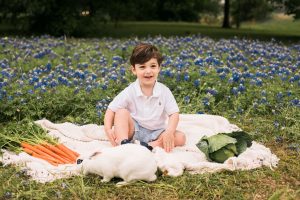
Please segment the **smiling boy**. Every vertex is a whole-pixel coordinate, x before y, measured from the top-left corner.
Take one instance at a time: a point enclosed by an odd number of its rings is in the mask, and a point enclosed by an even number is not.
[[[161,69],[162,57],[158,50],[155,46],[148,44],[138,44],[133,50],[130,60],[132,73],[137,77],[136,81],[132,83],[114,98],[112,102],[109,105],[104,118],[104,123],[105,131],[110,141],[113,146],[129,143],[133,140],[138,140],[150,150],[155,147],[158,146],[165,149],[165,151],[169,152],[176,146],[181,146],[185,144],[185,134],[176,130],[179,119],[179,109],[175,99],[170,90],[164,85],[158,82],[157,78]]]

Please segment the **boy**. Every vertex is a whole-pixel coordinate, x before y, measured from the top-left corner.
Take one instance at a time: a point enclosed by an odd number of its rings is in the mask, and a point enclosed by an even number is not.
[[[175,146],[181,146],[185,144],[185,137],[184,133],[177,131],[176,128],[178,124],[179,116],[179,109],[174,97],[169,89],[161,83],[157,82],[157,78],[160,71],[160,66],[163,59],[157,48],[155,46],[148,44],[138,44],[133,51],[130,60],[132,73],[137,77],[136,81],[132,83],[114,98],[114,99],[109,105],[104,118],[104,123],[105,131],[110,141],[113,146],[129,143],[132,140],[139,140],[141,145],[145,146],[150,150],[157,146],[164,148],[166,152],[170,152]],[[167,118],[169,118],[167,125],[166,122]],[[114,124],[114,129],[111,128]]]

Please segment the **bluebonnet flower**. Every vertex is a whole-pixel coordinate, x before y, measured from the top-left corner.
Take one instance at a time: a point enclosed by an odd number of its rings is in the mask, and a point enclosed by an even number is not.
[[[231,93],[236,96],[239,94],[238,88],[234,87],[231,89]]]
[[[74,94],[78,94],[80,89],[78,88],[80,87],[75,87],[74,90]]]
[[[294,106],[300,107],[300,103],[299,99],[296,98],[290,101],[290,103]]]
[[[79,61],[80,59],[80,54],[75,52],[73,56],[74,60]]]
[[[109,86],[105,83],[101,85],[101,88],[104,90],[106,90],[108,87]]]
[[[276,135],[275,142],[280,143],[282,143],[283,142],[283,138],[281,136],[277,136]]]
[[[295,82],[294,76],[293,78],[292,76],[289,80],[290,84],[291,83]]]
[[[210,89],[212,88],[209,88],[205,91],[208,93],[213,96],[217,95],[218,93],[218,91],[214,88]]]
[[[244,109],[240,107],[238,107],[237,112],[238,114],[242,114],[244,111]]]
[[[232,75],[232,78],[234,82],[238,82],[240,79],[241,75],[238,73],[234,72]]]
[[[199,72],[201,76],[206,76],[207,74],[207,72],[206,71],[202,69],[203,70],[199,70],[201,71]]]
[[[262,80],[259,78],[257,78],[256,81],[256,85],[258,86],[262,86],[263,84]]]
[[[114,74],[111,74],[110,79],[116,81],[118,77],[116,73],[112,73]]]
[[[10,95],[7,97],[8,101],[12,101],[14,99],[13,96]]]
[[[123,66],[121,66],[119,71],[121,75],[125,75],[126,71],[125,67]]]
[[[275,119],[274,123],[273,123],[275,128],[279,128],[279,124],[280,125],[278,121],[276,120]]]
[[[267,104],[267,102],[268,102],[266,97],[264,95],[261,99],[260,103],[263,104]]]
[[[238,91],[242,93],[246,91],[246,87],[244,85],[240,84],[238,87]]]
[[[278,92],[276,96],[277,99],[280,100],[283,98],[283,93],[282,92]]]
[[[97,110],[97,115],[100,119],[102,116],[102,112],[99,110]]]
[[[220,79],[223,80],[225,79],[227,74],[225,72],[221,72],[219,75]]]
[[[168,68],[164,71],[162,71],[165,76],[170,77],[172,76],[172,73],[170,68]]]
[[[185,72],[184,79],[185,81],[189,81],[190,77],[187,72],[186,74]]]
[[[118,65],[118,63],[122,63],[123,59],[121,56],[116,56],[118,55],[112,57],[113,62],[114,60]]]
[[[48,91],[46,89],[45,86],[41,86],[40,91],[40,92],[44,93]]]
[[[89,84],[85,89],[86,92],[91,92],[92,88],[91,84],[90,86]]]
[[[239,82],[241,82],[239,83],[243,85],[245,83],[245,79],[242,77],[241,77]]]
[[[195,87],[199,87],[200,83],[200,81],[201,80],[198,79],[194,80],[194,85]]]
[[[198,58],[194,60],[194,64],[197,66],[203,66],[203,59],[202,58]]]
[[[59,83],[55,80],[52,80],[50,83],[50,87],[53,88],[57,86],[58,84]]]
[[[205,97],[202,99],[202,101],[203,105],[207,107],[208,106],[210,105],[209,98]]]
[[[184,97],[184,100],[185,104],[189,104],[190,102],[190,95],[189,97],[188,95]]]

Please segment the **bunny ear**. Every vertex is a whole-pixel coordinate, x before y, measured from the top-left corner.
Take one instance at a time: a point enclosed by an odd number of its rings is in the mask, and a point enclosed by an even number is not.
[[[93,153],[90,157],[90,159],[93,159],[97,156],[103,153],[99,151],[97,151]]]

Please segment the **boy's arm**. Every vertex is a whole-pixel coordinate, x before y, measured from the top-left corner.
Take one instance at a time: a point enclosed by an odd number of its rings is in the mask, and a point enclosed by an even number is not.
[[[163,134],[163,146],[166,151],[169,152],[174,148],[175,144],[174,140],[175,136],[175,134],[179,119],[179,113],[178,112],[171,114],[169,117],[168,124],[166,129],[164,133]]]
[[[116,113],[109,109],[107,109],[104,117],[104,126],[105,132],[109,140],[113,146],[116,146],[117,144],[115,140],[116,139],[113,129],[112,131],[113,122],[115,114]]]

